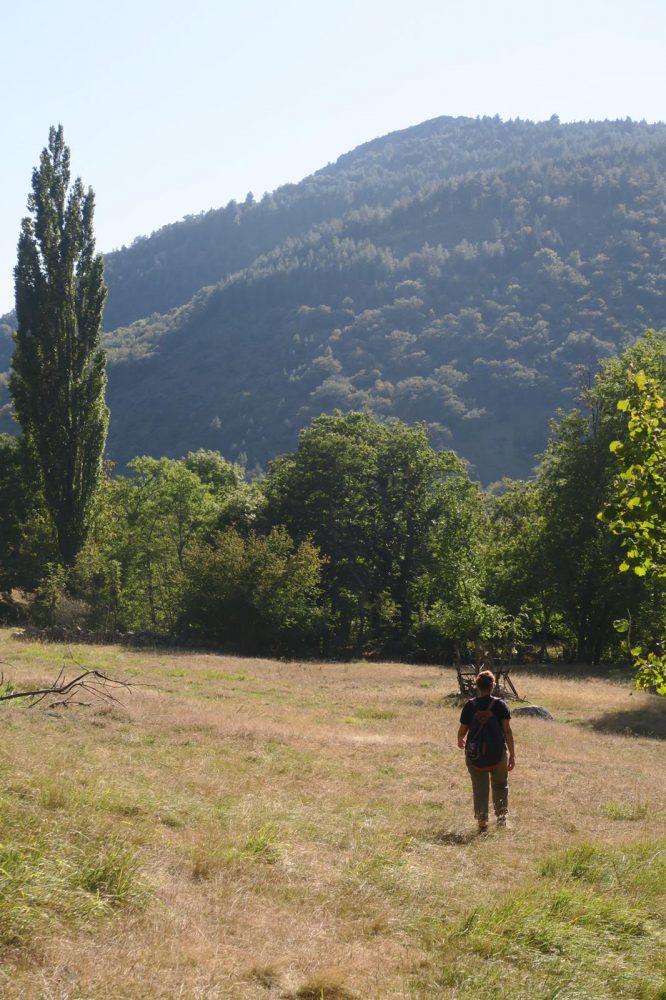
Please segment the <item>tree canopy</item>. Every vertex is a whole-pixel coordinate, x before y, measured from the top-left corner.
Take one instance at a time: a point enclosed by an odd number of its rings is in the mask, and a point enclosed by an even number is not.
[[[662,383],[642,370],[627,372],[630,395],[617,403],[618,410],[627,416],[627,434],[625,438],[612,441],[609,447],[618,460],[619,470],[613,482],[613,491],[606,507],[599,515],[600,519],[608,519],[610,530],[621,538],[625,557],[618,567],[620,573],[655,579],[662,587],[666,577],[666,412]],[[629,646],[638,670],[638,682],[641,687],[655,686],[660,694],[666,694],[666,651],[663,647],[663,636],[659,637],[652,649],[644,649],[641,645]],[[630,634],[630,620],[624,619],[615,624],[618,630]]]

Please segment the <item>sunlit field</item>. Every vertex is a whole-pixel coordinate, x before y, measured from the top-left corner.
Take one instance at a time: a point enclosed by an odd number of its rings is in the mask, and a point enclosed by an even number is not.
[[[300,663],[170,651],[29,644],[0,632],[0,656],[5,684],[32,687],[55,678],[61,668],[96,667],[133,684],[112,706],[83,695],[70,706],[0,704],[3,731],[0,836],[0,995],[8,1000],[215,1000],[223,998],[465,998],[480,997],[657,1000],[666,998],[664,913],[666,908],[666,700],[632,691],[630,681],[558,675],[556,667],[515,673],[520,695],[550,711],[556,721],[515,718],[517,766],[511,778],[510,828],[476,836],[468,776],[455,740],[459,713],[454,669],[387,663]]]

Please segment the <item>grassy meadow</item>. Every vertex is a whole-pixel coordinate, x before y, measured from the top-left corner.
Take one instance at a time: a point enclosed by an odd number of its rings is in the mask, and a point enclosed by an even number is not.
[[[459,714],[453,669],[388,663],[298,663],[174,651],[30,644],[1,631],[0,656],[5,685],[32,687],[83,667],[96,667],[135,685],[112,706],[83,696],[71,706],[0,704],[0,995],[6,1000],[299,1000],[469,998],[666,1000],[666,700],[632,691],[630,680],[558,674],[556,668],[518,672],[515,681],[528,702],[546,707],[556,720],[514,719],[517,764],[511,779],[511,826],[476,836],[468,776],[455,740]]]

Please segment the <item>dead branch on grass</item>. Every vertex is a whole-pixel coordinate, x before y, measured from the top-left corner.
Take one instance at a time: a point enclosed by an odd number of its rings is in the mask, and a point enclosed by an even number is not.
[[[33,707],[52,695],[59,696],[59,700],[51,703],[51,707],[73,704],[90,704],[83,702],[74,702],[74,696],[85,692],[100,700],[112,703],[122,704],[113,692],[114,688],[130,691],[133,685],[129,682],[112,677],[102,671],[95,669],[87,669],[70,680],[66,680],[65,667],[63,667],[52,685],[43,688],[15,691],[0,695],[0,702],[24,698],[34,698],[28,707]],[[4,686],[4,674],[0,674],[0,687]]]

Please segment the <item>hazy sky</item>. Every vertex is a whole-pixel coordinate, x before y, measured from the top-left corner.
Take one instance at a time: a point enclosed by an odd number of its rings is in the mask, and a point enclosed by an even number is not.
[[[100,250],[111,250],[184,215],[219,206],[252,190],[257,197],[287,181],[297,181],[365,140],[441,115],[484,115],[544,119],[556,112],[563,121],[608,118],[666,119],[666,0],[476,0],[327,0],[186,0],[119,0],[103,5],[90,0],[36,0],[20,5],[0,0],[2,49],[0,128],[4,146],[0,199],[0,314],[12,307],[15,248],[31,175],[52,124],[62,123],[72,152],[72,168],[97,194],[96,233]]]

